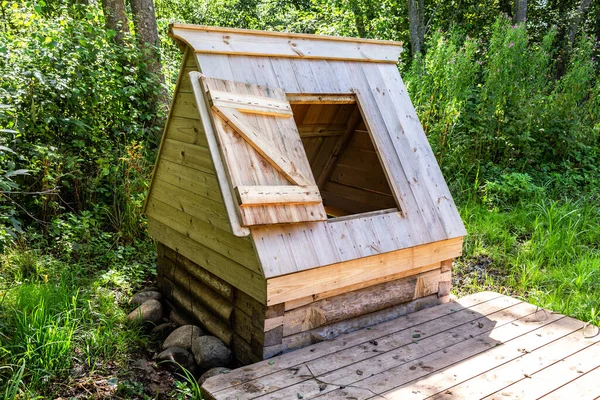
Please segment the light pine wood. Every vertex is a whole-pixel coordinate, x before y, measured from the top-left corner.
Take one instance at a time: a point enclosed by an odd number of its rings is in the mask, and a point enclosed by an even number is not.
[[[399,273],[435,263],[460,255],[463,240],[459,238],[435,243],[364,258],[358,260],[345,262],[300,272],[291,275],[272,278],[267,280],[267,304],[277,304],[336,289],[375,279],[384,279],[388,276],[392,276]]]
[[[173,25],[171,34],[187,49],[153,176],[146,208],[151,236],[175,252],[162,248],[158,284],[198,319],[210,317],[224,324],[220,334],[240,352],[239,361],[246,362],[268,357],[448,301],[451,285],[451,266],[448,262],[461,254],[462,238],[466,232],[396,67],[398,44],[362,40]],[[224,294],[207,283],[211,273],[231,289]],[[404,368],[390,360],[390,368]]]
[[[436,296],[432,295],[392,306],[381,310],[325,325],[309,330],[300,332],[289,336],[282,337],[282,345],[264,347],[263,357],[268,358],[287,352],[302,348],[320,342],[350,333],[362,328],[369,327],[404,316],[426,308],[441,304],[443,301]]]
[[[201,123],[198,119],[191,119],[173,116],[170,121],[165,134],[168,138],[175,141],[182,142],[205,147],[209,147],[204,133],[204,129]]]
[[[586,357],[590,356],[588,348],[598,344],[599,339],[584,338],[579,329],[544,346],[533,349],[510,361],[476,376],[465,368],[461,368],[460,375],[450,375],[460,371],[450,367],[442,372],[447,379],[442,380],[432,377],[421,380],[421,386],[420,393],[424,395],[433,394],[432,399],[477,398],[481,398],[494,394],[502,394],[503,389],[521,381],[527,380],[537,373],[557,363],[562,363],[564,359],[575,353],[583,350]],[[453,385],[448,388],[448,383]]]
[[[181,82],[185,79],[184,72],[188,64],[196,65],[196,58],[191,48],[185,48],[183,52],[183,56],[175,89],[176,94],[183,83]],[[173,111],[176,104],[176,97],[175,95],[171,101],[170,108],[171,112],[168,114],[157,154],[157,162],[162,154],[162,150],[165,139],[169,130],[178,130],[174,127],[171,127],[171,123],[176,117]],[[155,178],[158,168],[158,163],[155,163],[150,180],[148,195],[144,205],[144,212],[146,212],[147,205],[154,183]]]
[[[474,307],[481,306],[501,296],[492,292],[483,292],[461,299],[460,305],[454,302],[423,310],[408,317],[402,317],[397,320],[389,321],[372,327],[368,330],[362,330],[305,348],[297,350],[293,353],[276,357],[269,361],[263,361],[245,369],[238,369],[231,371],[230,379],[219,379],[207,381],[202,387],[208,393],[215,393],[235,386],[247,381],[258,380],[265,376],[280,372],[312,361],[317,362],[322,358],[356,346],[367,345],[370,341],[379,340],[383,337],[407,330],[408,331],[418,325],[432,322],[442,318],[456,318],[466,312],[474,313]],[[509,306],[520,302],[513,301]]]
[[[299,171],[297,166],[290,162],[285,155],[280,153],[268,143],[262,139],[263,133],[246,123],[245,118],[234,109],[222,107],[213,108],[239,134],[259,153],[268,160],[271,165],[281,173],[292,183],[303,186],[307,186],[313,184],[312,180]]]
[[[290,104],[356,104],[356,99],[354,95],[319,94],[311,95],[309,94],[286,94],[287,99]]]
[[[235,107],[213,107],[213,116],[222,152],[226,162],[231,187],[244,186],[267,186],[295,184],[301,186],[316,186],[293,119],[276,118],[265,115],[253,115],[240,113]],[[280,204],[272,202],[258,206],[237,208],[244,226],[326,220],[326,215],[321,201],[314,203]],[[289,105],[285,99],[285,94],[281,90],[246,84],[229,80],[225,81],[211,78],[203,78],[208,93],[229,91],[237,96],[243,96],[247,94],[252,98],[263,97],[262,103],[269,104],[271,98]]]
[[[193,48],[197,53],[220,54],[228,54],[316,59],[336,59],[370,61],[396,64],[402,48],[399,42],[321,36],[259,31],[178,24],[170,24],[169,29],[170,37],[185,43]]]
[[[177,251],[187,258],[202,266],[210,272],[252,297],[261,303],[266,304],[266,286],[264,278],[262,275],[193,240],[185,235],[150,217],[148,224],[149,234],[158,241]],[[252,258],[248,258],[245,263],[253,262]]]
[[[204,72],[216,77],[228,79],[236,79],[251,83],[262,83],[281,88],[290,93],[351,93],[355,88],[359,95],[372,99],[371,85],[364,77],[372,72],[360,63],[333,61],[288,60],[273,58],[262,58],[256,69],[252,63],[244,71],[233,67],[253,58],[250,57],[208,55],[199,55],[200,64],[204,60],[220,67],[212,69],[212,64],[205,64]],[[419,201],[409,201],[410,186],[415,182],[408,183],[407,176],[402,174],[403,166],[396,161],[399,155],[394,155],[394,144],[380,140],[385,139],[379,132],[387,134],[392,131],[394,125],[383,120],[375,113],[380,105],[385,108],[385,114],[402,113],[401,105],[369,100],[368,118],[376,121],[377,132],[373,134],[375,140],[381,143],[378,148],[392,149],[392,152],[381,152],[382,162],[386,167],[384,172],[389,175],[388,180],[393,183],[392,188],[394,197],[404,203],[400,208],[408,214],[404,221],[400,221],[395,232],[410,232],[410,237],[405,233],[400,243],[413,242],[415,246],[420,243],[441,240],[448,236],[440,218],[431,222],[423,221]],[[304,268],[290,253],[285,262],[288,273]],[[422,156],[417,150],[417,154],[406,154],[409,158],[421,157],[433,168],[437,168],[434,158],[425,150]],[[436,196],[429,202],[432,212],[437,214],[439,210],[433,206],[439,200]],[[270,258],[265,266],[266,270],[276,270],[275,266],[267,265],[274,262]],[[305,230],[299,226],[288,228],[288,232],[295,230]],[[397,184],[402,181],[406,182],[404,189]],[[305,247],[301,253],[306,253],[313,250]],[[424,173],[419,179],[430,179]],[[264,66],[271,63],[271,70]],[[424,225],[434,229],[423,229]],[[311,155],[311,165],[315,162]],[[365,137],[364,133],[357,137]],[[343,247],[341,242],[337,247]],[[353,251],[347,247],[347,252]]]
[[[408,271],[401,272],[390,277],[386,276],[371,280],[367,280],[353,285],[320,293],[298,299],[285,302],[285,310],[287,311],[320,300],[325,299],[353,291],[377,285],[384,282],[390,282],[410,276],[421,274],[421,273],[434,270],[439,269],[439,263],[436,263],[424,266],[419,268],[415,268]]]
[[[467,297],[341,337],[274,358],[272,362],[264,361],[206,381],[202,388],[206,399],[288,399],[292,398],[355,399],[384,399],[465,398],[515,399],[548,398],[593,398],[597,393],[596,381],[600,363],[600,338],[585,339],[580,331],[583,323],[511,298],[487,292]]]
[[[232,193],[232,188],[227,178],[227,169],[221,157],[220,150],[215,135],[215,125],[212,119],[207,102],[205,90],[202,86],[200,78],[200,73],[192,71],[189,75],[192,85],[195,101],[198,106],[198,111],[204,130],[213,163],[224,205],[228,215],[231,229],[234,235],[240,237],[244,237],[249,235],[249,230],[241,225],[240,216],[236,211],[237,209]]]
[[[600,366],[599,366],[583,375],[571,382],[551,393],[543,397],[544,400],[579,399],[593,399],[597,400],[600,395],[598,388],[598,382],[600,382]]]
[[[502,389],[498,392],[484,398],[487,400],[509,398],[522,400],[534,398],[551,399],[592,399],[599,394],[597,380],[592,387],[596,390],[589,391],[590,387],[580,386],[578,381],[590,373],[597,378],[597,371],[600,366],[600,344],[595,344],[582,351],[571,355],[545,369],[531,375],[528,380],[523,380]]]
[[[192,144],[178,141],[167,138],[164,143],[161,156],[161,160],[166,160],[188,167],[214,174],[214,167],[210,157],[210,153],[207,147]]]
[[[240,206],[252,206],[268,204],[318,204],[322,202],[318,187],[314,186],[303,187],[301,186],[239,186],[235,189]]]
[[[225,398],[233,393],[244,398],[253,398],[243,389],[254,384],[254,398],[266,394],[274,397],[280,389],[300,387],[297,385],[310,384],[319,393],[318,382],[312,379],[313,373],[317,376],[333,372],[345,367],[350,371],[356,362],[372,359],[384,354],[391,349],[400,349],[413,342],[413,335],[416,330],[428,333],[428,337],[444,332],[448,326],[468,325],[482,316],[492,314],[500,310],[520,304],[517,300],[506,298],[490,292],[484,292],[463,300],[464,304],[450,303],[423,310],[409,316],[390,321],[302,349],[274,358],[270,364],[266,360],[241,370],[233,370],[229,379],[215,379],[207,381],[203,386],[204,394],[212,394],[208,398]],[[310,391],[298,392],[308,398],[312,397]],[[328,392],[336,389],[339,385],[326,388]],[[351,376],[361,379],[353,369]]]
[[[250,241],[235,237],[228,232],[220,229],[198,218],[191,216],[185,212],[173,207],[172,205],[153,198],[149,203],[148,216],[170,227],[178,232],[234,261],[246,266],[259,274],[262,268],[255,262],[255,251]]]
[[[284,314],[282,322],[283,328],[283,336],[289,336],[299,332],[312,330],[318,327],[349,319],[413,300],[422,297],[437,293],[437,284],[441,275],[439,269],[417,275],[353,291],[347,291],[336,296],[314,301],[303,307],[296,308]],[[436,290],[425,290],[432,289],[434,285]]]

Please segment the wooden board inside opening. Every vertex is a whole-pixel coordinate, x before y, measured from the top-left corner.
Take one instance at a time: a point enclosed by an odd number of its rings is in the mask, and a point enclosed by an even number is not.
[[[388,209],[398,209],[384,168],[362,117],[354,94],[336,95],[312,95],[288,94],[294,118],[314,176],[321,194],[328,217],[333,218]]]

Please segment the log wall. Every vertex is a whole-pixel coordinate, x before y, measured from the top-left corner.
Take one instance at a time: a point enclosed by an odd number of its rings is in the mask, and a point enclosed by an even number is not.
[[[429,267],[427,271],[410,276],[366,287],[318,294],[301,301],[281,303],[267,307],[170,248],[158,243],[158,278],[159,286],[164,295],[179,311],[183,311],[206,331],[220,339],[232,349],[240,364],[249,364],[362,328],[374,325],[447,301],[449,297],[452,260],[448,260]]]

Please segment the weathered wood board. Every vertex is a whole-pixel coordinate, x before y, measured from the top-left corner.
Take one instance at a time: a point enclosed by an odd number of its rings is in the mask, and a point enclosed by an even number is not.
[[[569,399],[573,398],[594,399],[600,395],[600,387],[597,383],[600,369],[600,335],[586,336],[583,332],[584,323],[510,297],[491,292],[482,292],[346,335],[261,362],[207,380],[201,388],[206,399],[312,399],[423,399],[427,398],[462,399],[484,398],[489,399]]]

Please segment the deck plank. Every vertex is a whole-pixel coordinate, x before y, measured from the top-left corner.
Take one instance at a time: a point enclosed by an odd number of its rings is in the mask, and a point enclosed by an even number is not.
[[[600,394],[586,389],[599,380],[597,369],[600,365],[600,337],[584,338],[582,332],[583,322],[551,312],[513,298],[490,292],[483,292],[371,327],[233,371],[207,380],[201,388],[206,399],[355,399],[461,399],[485,397],[489,399],[526,398],[574,398],[571,393],[586,393],[582,398],[592,398]]]
[[[343,349],[371,341],[398,331],[431,321],[444,316],[488,302],[502,296],[493,292],[482,292],[464,298],[457,302],[450,302],[374,326],[368,329],[341,335],[333,340],[316,344],[293,352],[293,357],[288,354],[281,355],[252,365],[234,370],[228,374],[209,379],[202,386],[204,394],[213,396],[222,390],[272,374],[285,369],[311,361]]]
[[[449,400],[459,398],[481,398],[492,394],[506,387],[521,381],[577,352],[585,349],[600,342],[600,338],[593,339],[587,339],[577,330],[550,343],[529,352],[496,368],[492,368],[492,365],[486,365],[490,369],[485,372],[470,379],[463,380],[458,376],[452,376],[450,384],[438,385],[438,376],[419,382],[420,390],[425,393],[426,389],[430,391],[438,390],[430,399],[435,400]],[[456,372],[451,368],[442,372],[443,374]]]
[[[600,367],[598,367],[581,376],[549,394],[541,398],[544,400],[560,400],[567,399],[571,400],[586,399],[597,399],[600,394]]]
[[[574,384],[578,379],[584,377],[588,373],[596,369],[600,366],[600,345],[596,344],[583,351],[574,354],[555,364],[550,367],[530,376],[530,378],[520,381],[513,385],[507,387],[496,393],[484,398],[488,400],[497,399],[537,399],[541,397],[552,398],[557,398],[557,392],[561,391],[566,394],[567,392],[576,393],[576,388],[580,385]],[[597,382],[595,385],[596,392],[594,395],[600,394],[600,388]],[[562,397],[562,398],[572,400],[573,396]],[[573,384],[573,388],[567,388]],[[594,398],[591,394],[588,398]]]
[[[247,397],[241,396],[240,400],[247,398],[262,398],[257,396],[262,395],[270,399],[285,399],[293,397],[300,393],[307,397],[328,392],[337,387],[331,386],[324,392],[322,382],[335,382],[339,385],[350,384],[346,380],[350,377],[361,378],[354,373],[357,368],[366,368],[359,365],[379,362],[377,356],[384,355],[397,356],[389,352],[399,352],[402,348],[414,343],[413,334],[427,336],[421,344],[421,348],[427,348],[427,343],[439,347],[448,346],[465,338],[472,329],[472,325],[483,315],[497,313],[497,310],[525,304],[508,297],[501,297],[485,303],[447,315],[431,321],[359,344],[327,355],[318,359],[298,365],[294,368],[286,369],[266,377],[262,377],[259,382],[251,382],[246,386],[242,385],[241,389],[252,387],[252,394]],[[222,394],[227,396],[232,395],[241,388]],[[457,325],[461,327],[450,331],[446,329]],[[353,373],[348,374],[348,368]],[[312,377],[319,377],[318,381]]]
[[[303,364],[297,374],[303,378],[301,383],[293,385],[259,398],[280,399],[288,399],[300,393],[305,398],[326,394],[342,386],[352,385],[369,375],[383,372],[397,365],[405,364],[419,357],[438,351],[442,351],[451,346],[469,339],[475,329],[481,334],[491,331],[498,324],[506,324],[514,321],[513,313],[522,313],[528,315],[535,310],[528,303],[518,303],[499,311],[497,302],[484,311],[491,314],[487,315],[477,312],[461,324],[454,320],[435,320],[436,324],[425,324],[417,329],[409,329],[379,340],[376,346],[372,343],[350,348],[322,359],[318,365],[307,363]],[[295,381],[292,377],[281,374],[282,379],[275,382],[268,382],[263,379],[260,383],[272,388],[286,386]],[[323,382],[328,383],[327,387],[323,388]],[[419,335],[418,339],[412,336]]]
[[[441,390],[447,389],[451,394],[456,392],[449,388],[454,382],[471,378],[504,363],[509,362],[565,336],[581,329],[582,322],[568,318],[562,318],[543,327],[511,340],[501,345],[480,353],[432,374],[426,378],[393,390],[383,395],[390,399],[422,399]],[[484,396],[476,396],[470,398],[479,398]]]
[[[505,350],[506,343],[527,334],[534,336],[533,332],[563,317],[552,313],[548,319],[541,321],[530,313],[523,317],[514,319],[504,323],[498,328],[473,337],[454,345],[400,365],[391,365],[383,371],[360,381],[352,383],[352,389],[358,389],[352,395],[356,400],[369,399],[384,394],[387,399],[399,399],[404,397],[395,395],[397,388],[413,383],[415,387],[410,389],[409,392],[418,391],[418,380],[453,364],[458,363],[476,355],[501,347]],[[327,399],[339,399],[346,398],[348,389],[343,387],[327,395]],[[497,350],[496,355],[502,351]]]

